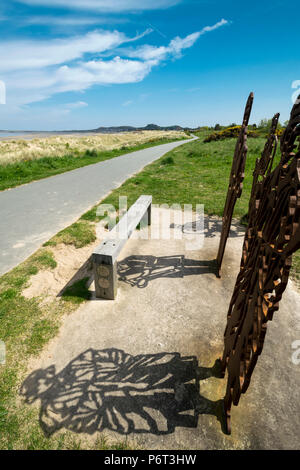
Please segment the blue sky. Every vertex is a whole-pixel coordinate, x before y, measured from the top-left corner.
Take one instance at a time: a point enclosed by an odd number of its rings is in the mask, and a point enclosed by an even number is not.
[[[13,0],[0,4],[0,80],[6,84],[6,104],[0,104],[0,129],[38,130],[88,129],[104,126],[127,124],[141,126],[154,122],[161,125],[179,124],[184,126],[212,125],[218,122],[224,124],[241,121],[244,104],[250,91],[255,91],[255,100],[251,122],[256,122],[277,112],[281,112],[281,121],[288,119],[292,103],[292,94],[300,88],[299,38],[299,2],[278,0],[243,3],[239,1],[195,0]]]

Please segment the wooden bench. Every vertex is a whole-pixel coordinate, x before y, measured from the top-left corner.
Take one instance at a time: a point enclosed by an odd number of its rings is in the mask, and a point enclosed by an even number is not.
[[[105,299],[114,300],[117,294],[117,258],[128,239],[139,224],[141,224],[141,228],[151,224],[151,214],[152,196],[142,195],[130,208],[115,227],[109,233],[109,237],[95,249],[92,255],[93,268],[95,284],[96,297]]]

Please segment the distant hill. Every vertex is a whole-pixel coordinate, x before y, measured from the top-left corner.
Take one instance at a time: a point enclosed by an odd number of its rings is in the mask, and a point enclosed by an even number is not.
[[[185,131],[182,127],[177,125],[169,126],[162,127],[155,124],[148,124],[147,126],[143,127],[124,126],[110,127],[100,127],[91,131],[91,132],[100,133],[116,133],[123,132],[144,131],[150,130],[169,131]]]
[[[155,124],[149,124],[145,127],[123,126],[101,127],[96,129],[86,130],[79,130],[57,131],[12,131],[8,130],[0,131],[0,133],[24,134],[24,135],[31,134],[41,134],[45,135],[58,134],[72,134],[97,133],[101,133],[105,134],[110,133],[133,132],[140,131],[178,131],[191,130],[186,128],[176,125],[162,127]]]

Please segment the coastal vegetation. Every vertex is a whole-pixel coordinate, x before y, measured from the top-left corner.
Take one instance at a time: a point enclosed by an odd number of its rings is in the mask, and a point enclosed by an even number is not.
[[[85,136],[55,136],[47,138],[42,137],[29,140],[18,139],[14,140],[0,140],[0,190],[12,188],[20,185],[82,167],[146,148],[171,142],[189,137],[183,132],[175,131],[139,131],[122,134],[101,134]]]

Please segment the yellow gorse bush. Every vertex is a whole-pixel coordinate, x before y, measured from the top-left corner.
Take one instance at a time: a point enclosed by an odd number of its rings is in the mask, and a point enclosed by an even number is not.
[[[234,127],[229,127],[223,130],[216,132],[214,132],[207,137],[204,141],[204,142],[208,142],[227,139],[228,138],[234,138],[238,137],[240,132],[241,126],[232,126]],[[248,137],[258,137],[258,134],[254,131],[249,131],[248,129]]]

